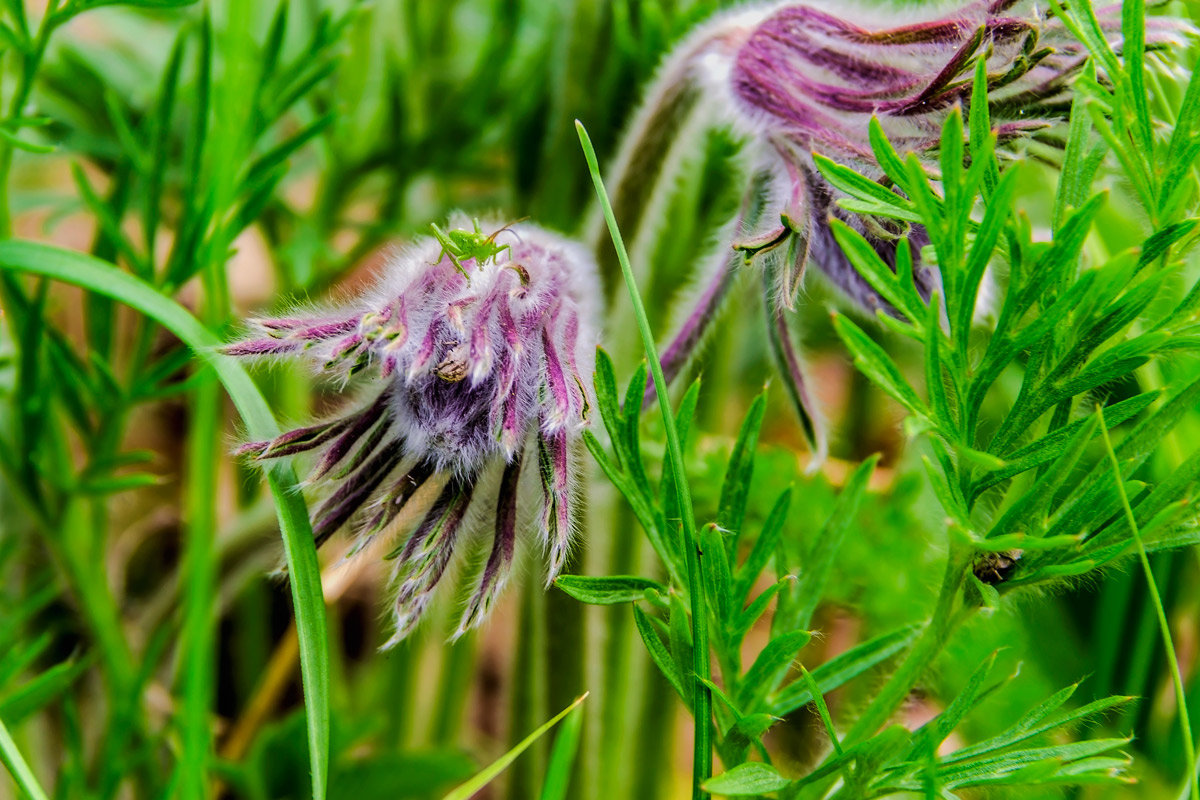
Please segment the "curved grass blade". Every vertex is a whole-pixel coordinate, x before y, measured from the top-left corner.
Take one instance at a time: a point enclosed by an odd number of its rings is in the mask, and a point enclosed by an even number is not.
[[[565,800],[570,784],[572,767],[575,762],[582,730],[583,713],[568,715],[554,741],[541,794],[540,800]]]
[[[568,706],[534,731],[498,759],[475,775],[471,779],[457,787],[445,796],[442,800],[468,800],[502,772],[537,740],[580,705],[589,695],[585,692]]]
[[[154,287],[106,262],[75,252],[37,243],[12,240],[0,242],[0,269],[39,275],[68,283],[119,301],[155,320],[173,333],[214,370],[244,421],[250,438],[269,440],[280,433],[273,414],[250,376],[238,362],[217,352],[222,342],[182,306],[159,293]],[[302,678],[306,708],[314,800],[324,800],[328,770],[329,732],[329,663],[324,601],[320,578],[319,564],[305,504],[290,466],[274,465],[266,474],[275,503],[289,571],[299,637]]]

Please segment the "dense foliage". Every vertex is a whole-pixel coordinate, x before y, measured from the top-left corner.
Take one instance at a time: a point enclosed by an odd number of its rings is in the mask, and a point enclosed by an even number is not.
[[[213,3],[5,0],[0,12],[0,755],[19,797],[456,797],[877,797],[1074,796],[1194,798],[1198,524],[1193,499],[1200,476],[1200,286],[1194,254],[1200,204],[1200,91],[1186,6],[1051,4],[1018,26],[1013,3],[973,4],[980,22],[937,36],[930,11],[879,6],[902,36],[875,42],[797,3],[761,20],[708,0]],[[398,505],[365,528],[309,480],[306,455],[371,408],[369,366],[385,366],[401,328],[353,303],[397,262],[389,247],[436,232],[422,257],[467,308],[488,264],[517,309],[531,274],[498,268],[556,238],[532,224],[583,240],[604,284],[563,307],[607,306],[595,368],[547,324],[522,348],[515,323],[496,322],[497,375],[532,348],[540,365],[571,358],[569,371],[521,373],[526,428],[507,426],[512,381],[488,386],[505,447],[441,455]],[[782,112],[769,119],[732,104],[802,48],[786,38],[795,19],[825,26],[851,74],[917,57],[896,43],[945,48],[949,65],[920,86],[883,86],[902,99],[860,114],[842,87],[824,98],[838,125],[804,139]],[[721,94],[686,57],[733,52],[756,57],[728,71],[742,94]],[[461,537],[457,573],[449,552],[477,481],[493,507],[487,536]],[[362,450],[340,474],[375,499],[376,445],[364,426],[349,442]],[[474,387],[465,357],[437,362],[410,414],[435,405],[439,382]],[[395,547],[345,560],[350,530],[401,538]],[[332,306],[357,309],[336,340],[305,325]],[[235,356],[280,354],[319,356],[320,381],[296,363],[244,364]],[[413,341],[397,362],[408,379],[436,360]],[[521,525],[549,535],[551,587],[544,586],[546,556]],[[504,593],[488,553],[518,573]],[[346,333],[372,320],[369,346]]]

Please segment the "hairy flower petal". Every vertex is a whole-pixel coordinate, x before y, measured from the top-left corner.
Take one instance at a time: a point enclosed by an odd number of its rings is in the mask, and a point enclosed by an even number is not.
[[[457,218],[451,227],[498,248],[490,255],[452,260],[436,239],[421,240],[389,260],[377,286],[344,308],[252,320],[255,336],[224,348],[233,356],[297,356],[342,384],[360,372],[376,374],[373,399],[338,418],[285,433],[272,441],[246,444],[238,452],[262,461],[313,451],[318,455],[306,484],[325,495],[313,515],[313,529],[318,545],[346,526],[358,530],[357,553],[378,535],[399,536],[400,545],[393,550],[394,634],[387,647],[407,635],[418,622],[440,580],[471,529],[488,527],[484,509],[493,514],[490,555],[469,600],[457,634],[485,618],[510,573],[517,539],[518,477],[527,450],[549,453],[551,493],[542,495],[533,538],[548,544],[551,577],[560,571],[569,548],[572,469],[569,452],[586,422],[598,324],[599,285],[595,267],[579,246],[527,224],[495,225],[489,235]],[[394,529],[418,489],[440,473],[450,478],[437,501],[410,535]],[[483,478],[501,472],[498,489]]]

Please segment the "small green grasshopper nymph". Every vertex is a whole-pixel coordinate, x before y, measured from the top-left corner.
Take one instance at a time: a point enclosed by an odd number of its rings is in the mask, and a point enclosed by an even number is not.
[[[497,245],[495,241],[498,234],[510,228],[516,222],[510,223],[486,236],[481,231],[477,218],[473,222],[474,231],[455,229],[445,232],[435,223],[431,224],[434,237],[443,246],[438,258],[449,257],[459,272],[469,279],[469,274],[461,262],[474,260],[477,267],[482,267],[490,259],[494,259],[502,252],[511,251],[510,244]]]

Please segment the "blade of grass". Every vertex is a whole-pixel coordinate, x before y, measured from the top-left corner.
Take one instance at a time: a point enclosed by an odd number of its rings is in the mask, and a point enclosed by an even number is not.
[[[0,241],[0,269],[45,276],[111,297],[154,319],[174,334],[213,369],[240,414],[251,439],[270,439],[280,431],[269,406],[240,362],[216,352],[222,342],[183,307],[159,293],[152,286],[107,263],[83,254],[36,243],[13,240]],[[299,634],[302,677],[306,707],[314,800],[325,798],[329,743],[329,671],[328,636],[317,556],[306,507],[291,466],[277,465],[266,473],[276,506],[289,574]]]
[[[575,709],[588,697],[586,693],[579,697],[571,704],[535,730],[510,750],[470,779],[444,796],[443,800],[468,800],[508,767],[518,757],[535,742]]]
[[[0,760],[8,770],[18,787],[32,800],[48,800],[48,796],[38,781],[16,745],[4,723],[0,719]]]
[[[693,649],[694,730],[693,799],[698,800],[706,795],[701,785],[712,775],[712,755],[710,722],[711,712],[711,694],[704,682],[710,678],[708,635],[708,617],[699,561],[700,551],[690,491],[682,468],[673,471],[677,504],[682,518],[691,613]],[[655,342],[621,235],[600,174],[596,154],[582,123],[576,120],[576,128],[630,296],[657,394],[664,425],[670,458],[673,464],[684,465],[684,461],[674,414],[670,406],[667,383],[664,377]]]
[[[1188,755],[1188,785],[1179,796],[1200,800],[1200,788],[1197,783],[1195,749],[1192,736],[1184,684],[1170,629],[1162,601],[1140,532],[1126,492],[1120,465],[1104,420],[1103,407],[1097,406],[1096,412],[1106,451],[1113,468],[1119,495],[1126,519],[1137,547],[1139,557],[1157,616],[1174,685],[1185,751]]]
[[[541,794],[540,800],[565,800],[570,783],[572,767],[576,757],[582,728],[583,712],[568,716],[554,741]]]

